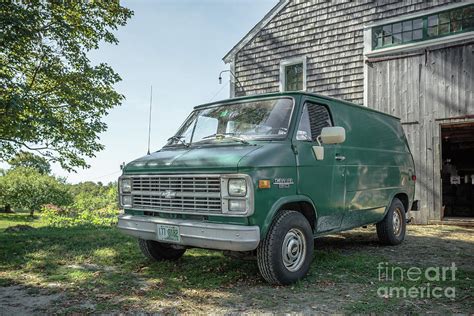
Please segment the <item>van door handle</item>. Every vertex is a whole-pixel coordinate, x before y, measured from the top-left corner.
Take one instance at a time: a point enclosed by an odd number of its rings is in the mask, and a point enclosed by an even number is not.
[[[336,154],[335,159],[339,161],[343,161],[347,158],[344,156],[343,156]]]

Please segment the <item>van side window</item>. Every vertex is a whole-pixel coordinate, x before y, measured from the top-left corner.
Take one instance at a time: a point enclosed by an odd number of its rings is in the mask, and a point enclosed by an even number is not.
[[[332,125],[329,113],[326,107],[324,106],[310,103],[306,103],[304,107],[303,111],[297,131],[296,139],[298,140],[315,141],[318,136],[320,135],[323,128],[332,126]]]

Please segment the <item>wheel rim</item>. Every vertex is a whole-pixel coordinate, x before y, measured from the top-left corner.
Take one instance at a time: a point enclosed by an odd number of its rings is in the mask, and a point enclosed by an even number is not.
[[[393,213],[393,218],[392,222],[393,228],[393,233],[397,236],[399,236],[401,234],[402,228],[402,221],[403,217],[402,216],[401,209],[397,207]]]
[[[302,231],[296,228],[291,228],[287,233],[284,238],[282,246],[282,256],[283,262],[286,268],[290,271],[294,272],[300,269],[305,259],[306,255],[306,242],[305,237]]]

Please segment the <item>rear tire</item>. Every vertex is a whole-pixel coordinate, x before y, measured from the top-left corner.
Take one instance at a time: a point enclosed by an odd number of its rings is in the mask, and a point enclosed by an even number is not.
[[[257,250],[257,257],[258,267],[261,274],[266,281],[271,284],[287,285],[295,282],[301,279],[307,274],[312,260],[314,244],[314,239],[312,230],[310,225],[306,218],[299,212],[286,210],[277,214],[266,236],[261,242]]]
[[[150,259],[157,261],[162,261],[167,260],[171,261],[179,259],[185,253],[186,249],[175,249],[170,245],[151,240],[138,239],[138,242],[140,249],[144,255]]]
[[[404,240],[406,232],[406,215],[405,208],[402,202],[398,199],[394,198],[384,219],[376,225],[377,233],[379,239],[382,244],[389,245],[396,245],[400,244]]]

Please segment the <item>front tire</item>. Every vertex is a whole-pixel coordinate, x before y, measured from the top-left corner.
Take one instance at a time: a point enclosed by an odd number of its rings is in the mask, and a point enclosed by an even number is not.
[[[379,239],[382,244],[389,245],[396,245],[400,244],[404,240],[406,232],[406,215],[405,208],[402,202],[398,199],[394,198],[384,219],[376,225],[377,233]]]
[[[286,210],[278,213],[271,226],[265,238],[261,242],[257,250],[257,259],[259,270],[264,279],[271,284],[285,285],[293,283],[301,279],[307,274],[312,260],[314,244],[314,239],[311,227],[306,218],[299,212]]]
[[[185,253],[186,249],[177,249],[168,244],[162,243],[156,241],[139,239],[138,242],[140,249],[144,255],[150,259],[157,261],[165,261],[163,260],[173,261],[179,259]]]

